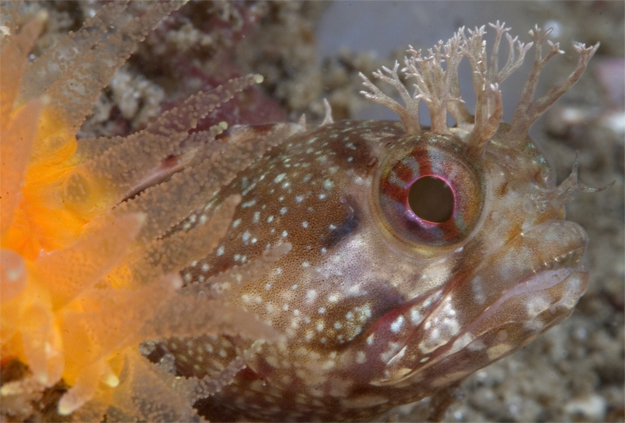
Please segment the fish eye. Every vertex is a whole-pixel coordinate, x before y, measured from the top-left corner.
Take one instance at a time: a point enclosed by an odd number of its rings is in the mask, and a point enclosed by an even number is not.
[[[450,247],[466,239],[476,226],[482,213],[486,188],[484,176],[480,160],[467,158],[466,145],[460,138],[452,134],[446,135],[425,133],[406,136],[390,147],[386,155],[380,162],[374,185],[374,199],[378,212],[379,222],[386,233],[406,244],[411,248],[430,247]]]
[[[437,176],[424,176],[419,178],[411,184],[408,193],[408,206],[416,216],[426,221],[440,223],[448,220],[452,217],[454,210],[454,195],[450,186],[442,179]]]

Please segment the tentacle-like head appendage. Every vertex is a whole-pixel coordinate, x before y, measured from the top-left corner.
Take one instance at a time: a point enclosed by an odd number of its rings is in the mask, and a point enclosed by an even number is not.
[[[556,54],[563,53],[558,44],[547,39],[551,30],[544,31],[537,27],[529,32],[534,41],[525,44],[510,36],[504,22],[490,25],[496,32],[492,50],[489,58],[486,51],[486,42],[482,39],[486,33],[484,26],[465,32],[464,26],[445,43],[441,41],[424,56],[410,45],[404,60],[405,67],[401,70],[407,78],[416,81],[412,95],[398,76],[399,62],[391,69],[385,67],[372,74],[377,78],[392,85],[400,95],[403,105],[385,94],[364,75],[360,74],[368,91],[361,91],[364,96],[388,107],[399,115],[409,134],[416,134],[422,131],[419,121],[419,104],[422,99],[429,108],[432,132],[442,134],[450,133],[447,123],[447,112],[456,120],[458,127],[470,132],[467,142],[471,151],[476,154],[481,154],[485,146],[499,128],[503,112],[501,92],[499,85],[521,66],[528,50],[535,44],[534,65],[525,84],[520,101],[515,112],[507,138],[509,145],[514,146],[524,142],[531,126],[545,110],[561,96],[580,78],[588,62],[598,49],[599,43],[587,48],[583,43],[573,43],[579,54],[579,60],[572,74],[564,81],[537,99],[533,100],[540,72],[546,63]],[[472,80],[476,98],[475,116],[469,113],[460,94],[458,67],[464,57],[468,58],[472,71]],[[504,35],[509,45],[508,57],[503,67],[499,68],[499,45]],[[542,52],[546,44],[548,53]]]

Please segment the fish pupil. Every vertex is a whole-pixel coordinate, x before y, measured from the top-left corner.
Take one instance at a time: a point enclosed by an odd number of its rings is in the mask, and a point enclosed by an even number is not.
[[[408,205],[414,214],[421,219],[431,222],[438,223],[447,221],[453,216],[455,202],[453,191],[446,181],[436,176],[423,176],[414,181],[409,189],[408,196]]]

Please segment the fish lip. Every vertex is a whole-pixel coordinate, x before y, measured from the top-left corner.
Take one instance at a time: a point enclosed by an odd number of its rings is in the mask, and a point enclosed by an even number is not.
[[[566,282],[569,277],[575,273],[588,274],[587,270],[581,262],[588,244],[588,238],[583,228],[574,222],[564,221],[551,221],[550,223],[562,227],[566,226],[567,232],[580,242],[572,243],[566,248],[551,255],[550,259],[527,267],[531,272],[522,277],[515,285],[502,292],[500,296],[483,311],[474,323],[494,313],[501,312],[499,307],[505,307],[505,302],[517,296],[538,293],[555,287]],[[586,290],[588,281],[587,276],[582,288],[574,290],[579,300]],[[557,304],[555,300],[552,305]]]
[[[542,272],[559,270],[565,268],[574,268],[581,271],[587,271],[582,264],[580,264],[587,246],[583,244],[578,246],[573,246],[567,249],[562,253],[555,255],[549,260],[539,263],[538,266],[532,268],[533,274],[538,274]],[[531,279],[531,275],[527,277]],[[524,278],[525,281],[527,278]]]
[[[545,233],[549,236],[548,231],[541,230],[547,225],[551,228],[557,229],[555,236],[566,236],[570,239],[575,239],[578,243],[570,242],[569,248],[561,249],[556,253],[552,254],[550,259],[542,262],[531,269],[535,273],[546,270],[555,270],[566,266],[575,267],[581,267],[577,265],[582,259],[585,252],[588,246],[588,237],[584,229],[578,224],[574,222],[563,220],[552,220],[534,227],[521,236],[530,236],[537,232],[541,237]]]
[[[575,267],[570,267],[562,265],[555,269],[541,270],[526,278],[507,291],[488,308],[495,310],[499,306],[515,296],[537,292],[549,289],[565,282],[568,277],[575,273],[588,273],[583,266]]]

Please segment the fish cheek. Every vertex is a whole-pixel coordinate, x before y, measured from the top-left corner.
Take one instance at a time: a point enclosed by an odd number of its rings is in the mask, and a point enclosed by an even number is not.
[[[342,352],[356,344],[360,345],[363,337],[375,321],[397,307],[404,302],[403,296],[393,287],[385,281],[377,281],[374,290],[366,291],[362,296],[352,297],[347,297],[334,303],[329,303],[317,311],[312,321],[320,336],[317,340],[309,344],[309,349],[325,354],[333,351]]]

